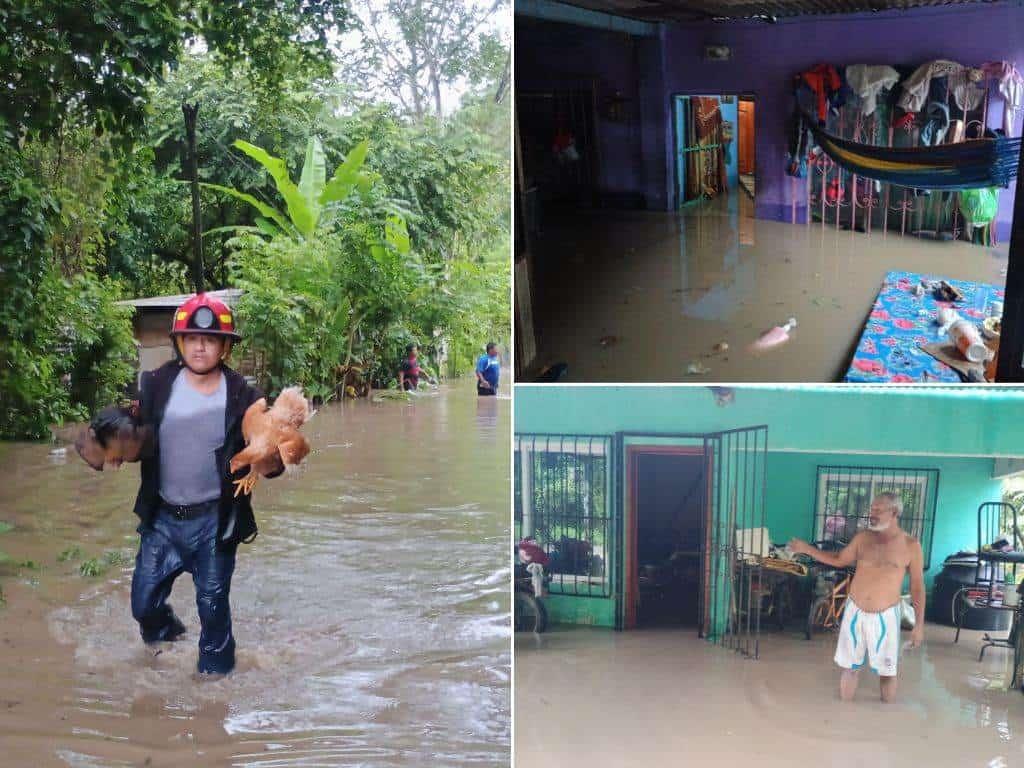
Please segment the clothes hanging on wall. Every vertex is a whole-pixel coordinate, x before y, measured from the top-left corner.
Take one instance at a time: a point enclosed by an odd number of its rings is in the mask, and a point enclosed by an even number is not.
[[[800,178],[805,178],[807,171],[807,160],[808,150],[812,142],[812,134],[801,110],[796,107],[791,116],[787,127],[788,143],[788,159],[786,167],[787,175]]]
[[[842,85],[842,81],[837,71],[833,66],[826,64],[821,64],[808,71],[801,73],[798,77],[798,81],[809,88],[815,95],[817,102],[816,106],[818,119],[823,126],[827,117],[830,102],[836,103]]]
[[[948,77],[950,89],[959,108],[969,110],[977,108],[980,104],[985,92],[978,84],[984,77],[980,71],[965,67],[961,64],[947,60],[933,60],[918,67],[903,83],[903,92],[897,104],[907,112],[919,112],[927,100],[932,79],[939,77]]]
[[[948,104],[938,101],[930,101],[926,110],[926,121],[920,131],[920,144],[927,146],[935,146],[943,143],[950,123]]]
[[[986,75],[997,80],[1000,93],[1004,100],[1004,110],[1003,129],[1007,137],[1012,135],[1015,113],[1024,107],[1024,80],[1013,64],[1005,61],[985,63],[982,68]]]
[[[965,66],[958,72],[950,75],[950,90],[953,95],[956,104],[962,111],[971,111],[981,106],[987,87],[987,82],[983,70]]]
[[[865,117],[873,114],[877,105],[877,98],[880,92],[892,88],[899,80],[899,74],[893,67],[886,65],[869,65],[859,64],[846,67],[845,74],[847,82],[852,90],[861,100],[861,108]]]

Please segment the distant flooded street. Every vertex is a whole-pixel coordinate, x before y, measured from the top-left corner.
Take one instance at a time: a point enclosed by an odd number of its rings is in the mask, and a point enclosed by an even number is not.
[[[21,766],[451,766],[508,766],[510,741],[509,567],[509,399],[479,398],[465,379],[407,402],[350,402],[322,407],[304,430],[314,450],[297,472],[257,485],[253,502],[261,533],[254,543],[240,546],[231,597],[238,665],[225,680],[197,680],[194,673],[199,625],[189,574],[177,579],[170,601],[190,629],[185,641],[146,648],[130,613],[129,588],[138,538],[131,509],[138,484],[137,465],[97,474],[68,449],[63,455],[46,445],[0,443],[7,478],[0,490],[0,518],[16,526],[0,543],[13,560],[38,562],[40,568],[0,566],[0,583],[8,604],[0,609],[0,763]],[[105,557],[115,562],[101,576],[80,576],[83,561]]]

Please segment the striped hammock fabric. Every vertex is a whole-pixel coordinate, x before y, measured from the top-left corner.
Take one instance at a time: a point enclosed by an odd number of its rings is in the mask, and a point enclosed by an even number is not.
[[[939,190],[955,190],[988,187],[1006,187],[1016,175],[1021,147],[1021,139],[1000,137],[971,140],[958,143],[933,146],[905,148],[892,148],[858,143],[831,135],[817,125],[817,121],[808,117],[807,122],[817,142],[824,152],[849,172],[872,179],[911,188]]]

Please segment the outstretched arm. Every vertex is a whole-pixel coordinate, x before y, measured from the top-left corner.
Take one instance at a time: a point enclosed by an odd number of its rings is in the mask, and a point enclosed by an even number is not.
[[[826,552],[800,539],[795,538],[790,540],[789,548],[795,553],[808,555],[818,561],[834,568],[845,568],[854,565],[857,560],[857,554],[860,538],[858,533],[845,548],[838,552]]]

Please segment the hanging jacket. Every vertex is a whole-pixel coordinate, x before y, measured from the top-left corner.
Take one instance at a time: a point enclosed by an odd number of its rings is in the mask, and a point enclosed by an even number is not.
[[[931,82],[934,78],[949,77],[949,88],[958,107],[965,111],[977,108],[984,95],[984,90],[977,84],[983,77],[980,71],[949,60],[933,60],[919,66],[903,83],[903,92],[899,100],[899,106],[908,112],[919,112],[927,101]]]
[[[928,104],[926,112],[926,121],[920,131],[920,144],[926,146],[935,146],[943,143],[950,122],[949,113],[949,107],[944,102],[933,101]]]
[[[241,421],[247,407],[264,396],[258,389],[247,384],[242,375],[222,364],[227,390],[225,408],[225,442],[215,453],[217,465],[221,480],[221,491],[218,510],[219,516],[217,541],[220,548],[233,548],[240,542],[249,542],[257,536],[257,529],[251,505],[251,495],[244,494],[234,497],[235,487],[232,481],[248,474],[249,466],[242,467],[233,476],[228,467],[229,460],[246,446],[241,431]],[[139,390],[139,417],[142,423],[153,426],[153,435],[159,435],[159,429],[171,392],[172,383],[184,366],[178,361],[172,360],[158,368],[142,374]],[[141,519],[137,531],[149,526],[161,503],[159,492],[160,446],[157,438],[154,453],[141,461],[141,482],[134,508],[135,514]],[[276,477],[283,472],[283,466],[279,471],[269,474],[268,478]]]
[[[899,80],[899,74],[893,67],[886,65],[861,65],[849,65],[845,71],[846,80],[853,91],[861,100],[861,107],[864,116],[869,116],[873,114],[877,105],[877,97],[881,91],[891,89]]]
[[[832,65],[821,64],[808,71],[802,73],[798,76],[800,82],[808,87],[814,94],[816,98],[817,116],[820,123],[824,126],[828,113],[829,103],[837,97],[842,85],[842,81],[836,69]]]
[[[800,178],[805,178],[807,171],[807,155],[812,142],[812,135],[801,110],[797,106],[791,115],[788,126],[788,158],[786,168],[787,175]]]
[[[1012,135],[1015,112],[1024,107],[1024,79],[1012,63],[1004,61],[986,63],[981,67],[987,76],[997,80],[999,91],[1004,100],[1004,108],[1003,129],[1006,136]]]

